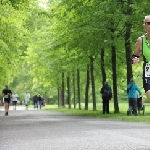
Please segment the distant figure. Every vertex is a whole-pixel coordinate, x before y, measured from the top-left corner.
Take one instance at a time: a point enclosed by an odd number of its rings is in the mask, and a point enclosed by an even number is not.
[[[18,95],[15,91],[12,95],[12,101],[13,109],[16,110],[16,106],[18,97]]]
[[[36,107],[38,110],[38,97],[36,93],[33,97],[34,110]]]
[[[45,106],[45,100],[43,95],[41,95],[42,105],[43,106]]]
[[[42,104],[42,99],[40,93],[38,96],[38,101],[39,107],[41,110]]]
[[[27,111],[28,109],[28,107],[30,103],[30,93],[28,92],[26,92],[24,96],[25,103],[26,109]]]
[[[101,89],[100,93],[102,94],[103,104],[103,114],[105,114],[105,111],[108,115],[109,113],[109,100],[111,100],[112,96],[112,92],[111,88],[108,84],[108,82],[105,82],[102,88]]]
[[[133,112],[133,113],[136,117],[137,115],[137,95],[136,91],[138,91],[141,96],[142,94],[142,93],[140,89],[136,83],[135,85],[135,82],[133,78],[129,80],[131,81],[130,82],[127,87],[127,91],[129,102],[129,115],[132,115],[132,110]]]
[[[5,112],[5,116],[9,116],[8,115],[9,108],[10,98],[12,94],[11,90],[8,88],[8,85],[5,85],[5,87],[2,92],[4,100],[4,106]]]

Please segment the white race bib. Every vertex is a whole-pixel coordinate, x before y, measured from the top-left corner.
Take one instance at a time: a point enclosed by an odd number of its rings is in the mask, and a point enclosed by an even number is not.
[[[8,95],[4,95],[4,98],[8,98]]]
[[[145,77],[150,77],[150,62],[148,62],[147,64],[146,62],[145,69]]]

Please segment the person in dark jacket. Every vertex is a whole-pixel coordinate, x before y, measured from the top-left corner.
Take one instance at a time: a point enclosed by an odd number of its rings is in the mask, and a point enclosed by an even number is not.
[[[36,93],[33,97],[33,101],[34,109],[37,108],[38,110],[38,97]]]
[[[129,103],[129,115],[132,115],[132,110],[133,112],[133,113],[136,117],[137,115],[137,90],[139,94],[142,95],[142,93],[140,89],[136,83],[135,85],[135,82],[133,78],[129,80],[131,81],[130,82],[127,87],[127,91]]]
[[[41,110],[42,104],[42,99],[40,93],[38,96],[38,103]]]
[[[10,98],[12,94],[11,90],[8,88],[8,85],[5,85],[5,87],[2,92],[4,100],[4,106],[5,112],[5,116],[8,116],[9,106],[10,102]]]
[[[108,115],[109,113],[109,100],[111,100],[112,95],[112,91],[110,85],[109,87],[108,82],[105,82],[102,88],[101,89],[100,93],[102,94],[103,106],[103,114],[105,114],[105,111]]]

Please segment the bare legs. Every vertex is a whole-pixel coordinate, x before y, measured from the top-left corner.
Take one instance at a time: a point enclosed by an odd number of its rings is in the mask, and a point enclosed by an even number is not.
[[[9,105],[9,103],[8,102],[4,102],[5,115],[8,115]]]
[[[150,103],[150,91],[149,89],[146,93],[147,98]]]
[[[26,110],[28,110],[28,104],[24,105],[26,106]]]
[[[13,103],[13,110],[16,110],[16,106],[17,102],[15,101],[11,102]]]

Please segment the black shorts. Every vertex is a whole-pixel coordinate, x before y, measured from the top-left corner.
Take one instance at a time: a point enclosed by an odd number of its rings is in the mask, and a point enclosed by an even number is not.
[[[150,77],[143,77],[143,87],[145,91],[145,94],[149,89],[150,91]]]
[[[17,104],[17,101],[12,101],[12,104],[15,105]]]
[[[10,98],[4,98],[4,102],[10,103]]]

